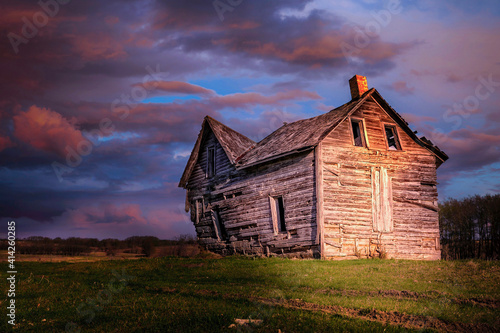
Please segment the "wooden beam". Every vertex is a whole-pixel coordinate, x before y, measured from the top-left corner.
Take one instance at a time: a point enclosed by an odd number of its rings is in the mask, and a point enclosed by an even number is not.
[[[319,246],[320,252],[320,256],[322,259],[325,257],[323,233],[324,233],[324,217],[323,212],[324,208],[323,189],[323,169],[322,146],[321,142],[315,147],[315,165],[316,187],[316,211],[317,229],[316,242]]]
[[[416,205],[433,211],[438,212],[439,210],[439,208],[435,206],[427,204],[417,201],[413,200],[409,200],[399,197],[394,197],[394,200],[402,203],[406,203]]]

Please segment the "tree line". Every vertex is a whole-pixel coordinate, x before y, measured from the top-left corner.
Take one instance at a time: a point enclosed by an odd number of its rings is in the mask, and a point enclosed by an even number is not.
[[[448,199],[439,205],[439,218],[442,252],[442,259],[466,259],[470,258],[493,259],[498,259],[500,254],[500,194],[495,195],[471,196],[460,200],[454,199]]]
[[[192,244],[197,242],[191,235],[181,235],[175,240],[161,240],[153,236],[133,236],[123,240],[113,239],[111,238],[100,240],[96,238],[86,238],[72,237],[64,239],[58,237],[53,239],[48,237],[37,236],[33,236],[18,240],[16,247],[16,253],[22,254],[45,255],[66,255],[70,256],[81,255],[85,255],[97,251],[107,252],[106,254],[112,256],[119,252],[139,254],[143,254],[150,257],[155,251],[156,247],[161,246]],[[8,245],[5,239],[0,242],[0,248],[6,250]]]

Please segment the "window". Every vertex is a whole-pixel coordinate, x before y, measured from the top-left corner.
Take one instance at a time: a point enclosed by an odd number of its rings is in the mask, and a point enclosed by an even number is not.
[[[271,213],[273,225],[273,229],[275,234],[279,232],[286,232],[285,216],[284,209],[284,204],[282,195],[277,197],[270,197]]]
[[[206,177],[209,178],[214,176],[215,174],[215,148],[213,147],[209,147],[207,150],[207,166]]]
[[[395,126],[387,125],[385,125],[385,131],[389,150],[401,150],[401,146],[398,138],[397,131]]]
[[[366,141],[364,135],[364,131],[363,124],[362,120],[352,119],[351,120],[351,124],[354,142],[354,145],[357,146],[362,147],[366,147]]]

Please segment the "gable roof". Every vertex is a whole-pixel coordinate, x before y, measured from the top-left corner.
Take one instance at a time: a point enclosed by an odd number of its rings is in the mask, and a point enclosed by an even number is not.
[[[394,110],[376,90],[372,88],[374,91],[372,95],[373,100],[383,108],[414,141],[423,147],[427,149],[433,153],[437,156],[440,162],[438,166],[440,165],[449,158],[447,154],[441,150],[440,150],[438,146],[434,145],[431,141],[424,137],[418,137],[414,131],[410,129],[409,124],[405,121],[401,115]]]
[[[184,187],[198,157],[198,152],[205,126],[209,124],[233,165],[238,169],[242,169],[296,153],[312,149],[318,145],[322,140],[342,122],[353,113],[368,99],[375,101],[415,142],[428,150],[438,157],[438,166],[449,158],[446,154],[424,137],[420,138],[409,128],[408,124],[381,96],[376,89],[371,88],[360,97],[349,102],[322,115],[285,124],[257,143],[242,135],[210,117],[205,117],[202,128],[179,185]]]
[[[254,141],[214,119],[208,116],[205,117],[205,118],[216,137],[219,142],[223,148],[231,163],[234,164],[238,158],[246,151],[257,144]]]
[[[212,118],[208,116],[205,116],[201,129],[196,142],[179,183],[179,187],[185,187],[186,184],[193,170],[199,155],[199,151],[204,137],[210,128],[221,145],[229,160],[234,165],[237,159],[246,151],[253,147],[256,143],[250,139]]]

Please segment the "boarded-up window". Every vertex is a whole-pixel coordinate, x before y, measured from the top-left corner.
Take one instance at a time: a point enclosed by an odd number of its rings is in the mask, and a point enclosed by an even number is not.
[[[363,124],[362,120],[355,119],[351,119],[351,124],[353,136],[354,144],[356,146],[362,147],[366,147],[366,140],[365,140]]]
[[[372,192],[372,210],[373,230],[380,232],[393,232],[393,223],[392,190],[391,179],[388,175],[386,168],[382,167],[380,168],[372,168],[371,172]]]
[[[215,174],[215,166],[216,168],[215,161],[215,148],[213,147],[209,147],[207,150],[207,169],[206,174],[207,178],[213,177]]]
[[[401,150],[401,147],[397,133],[396,127],[391,125],[385,125],[385,131],[389,150]]]
[[[275,234],[286,231],[285,215],[284,210],[284,205],[283,198],[282,196],[278,196],[276,197],[270,197],[270,202],[271,214],[273,225],[273,230]]]

